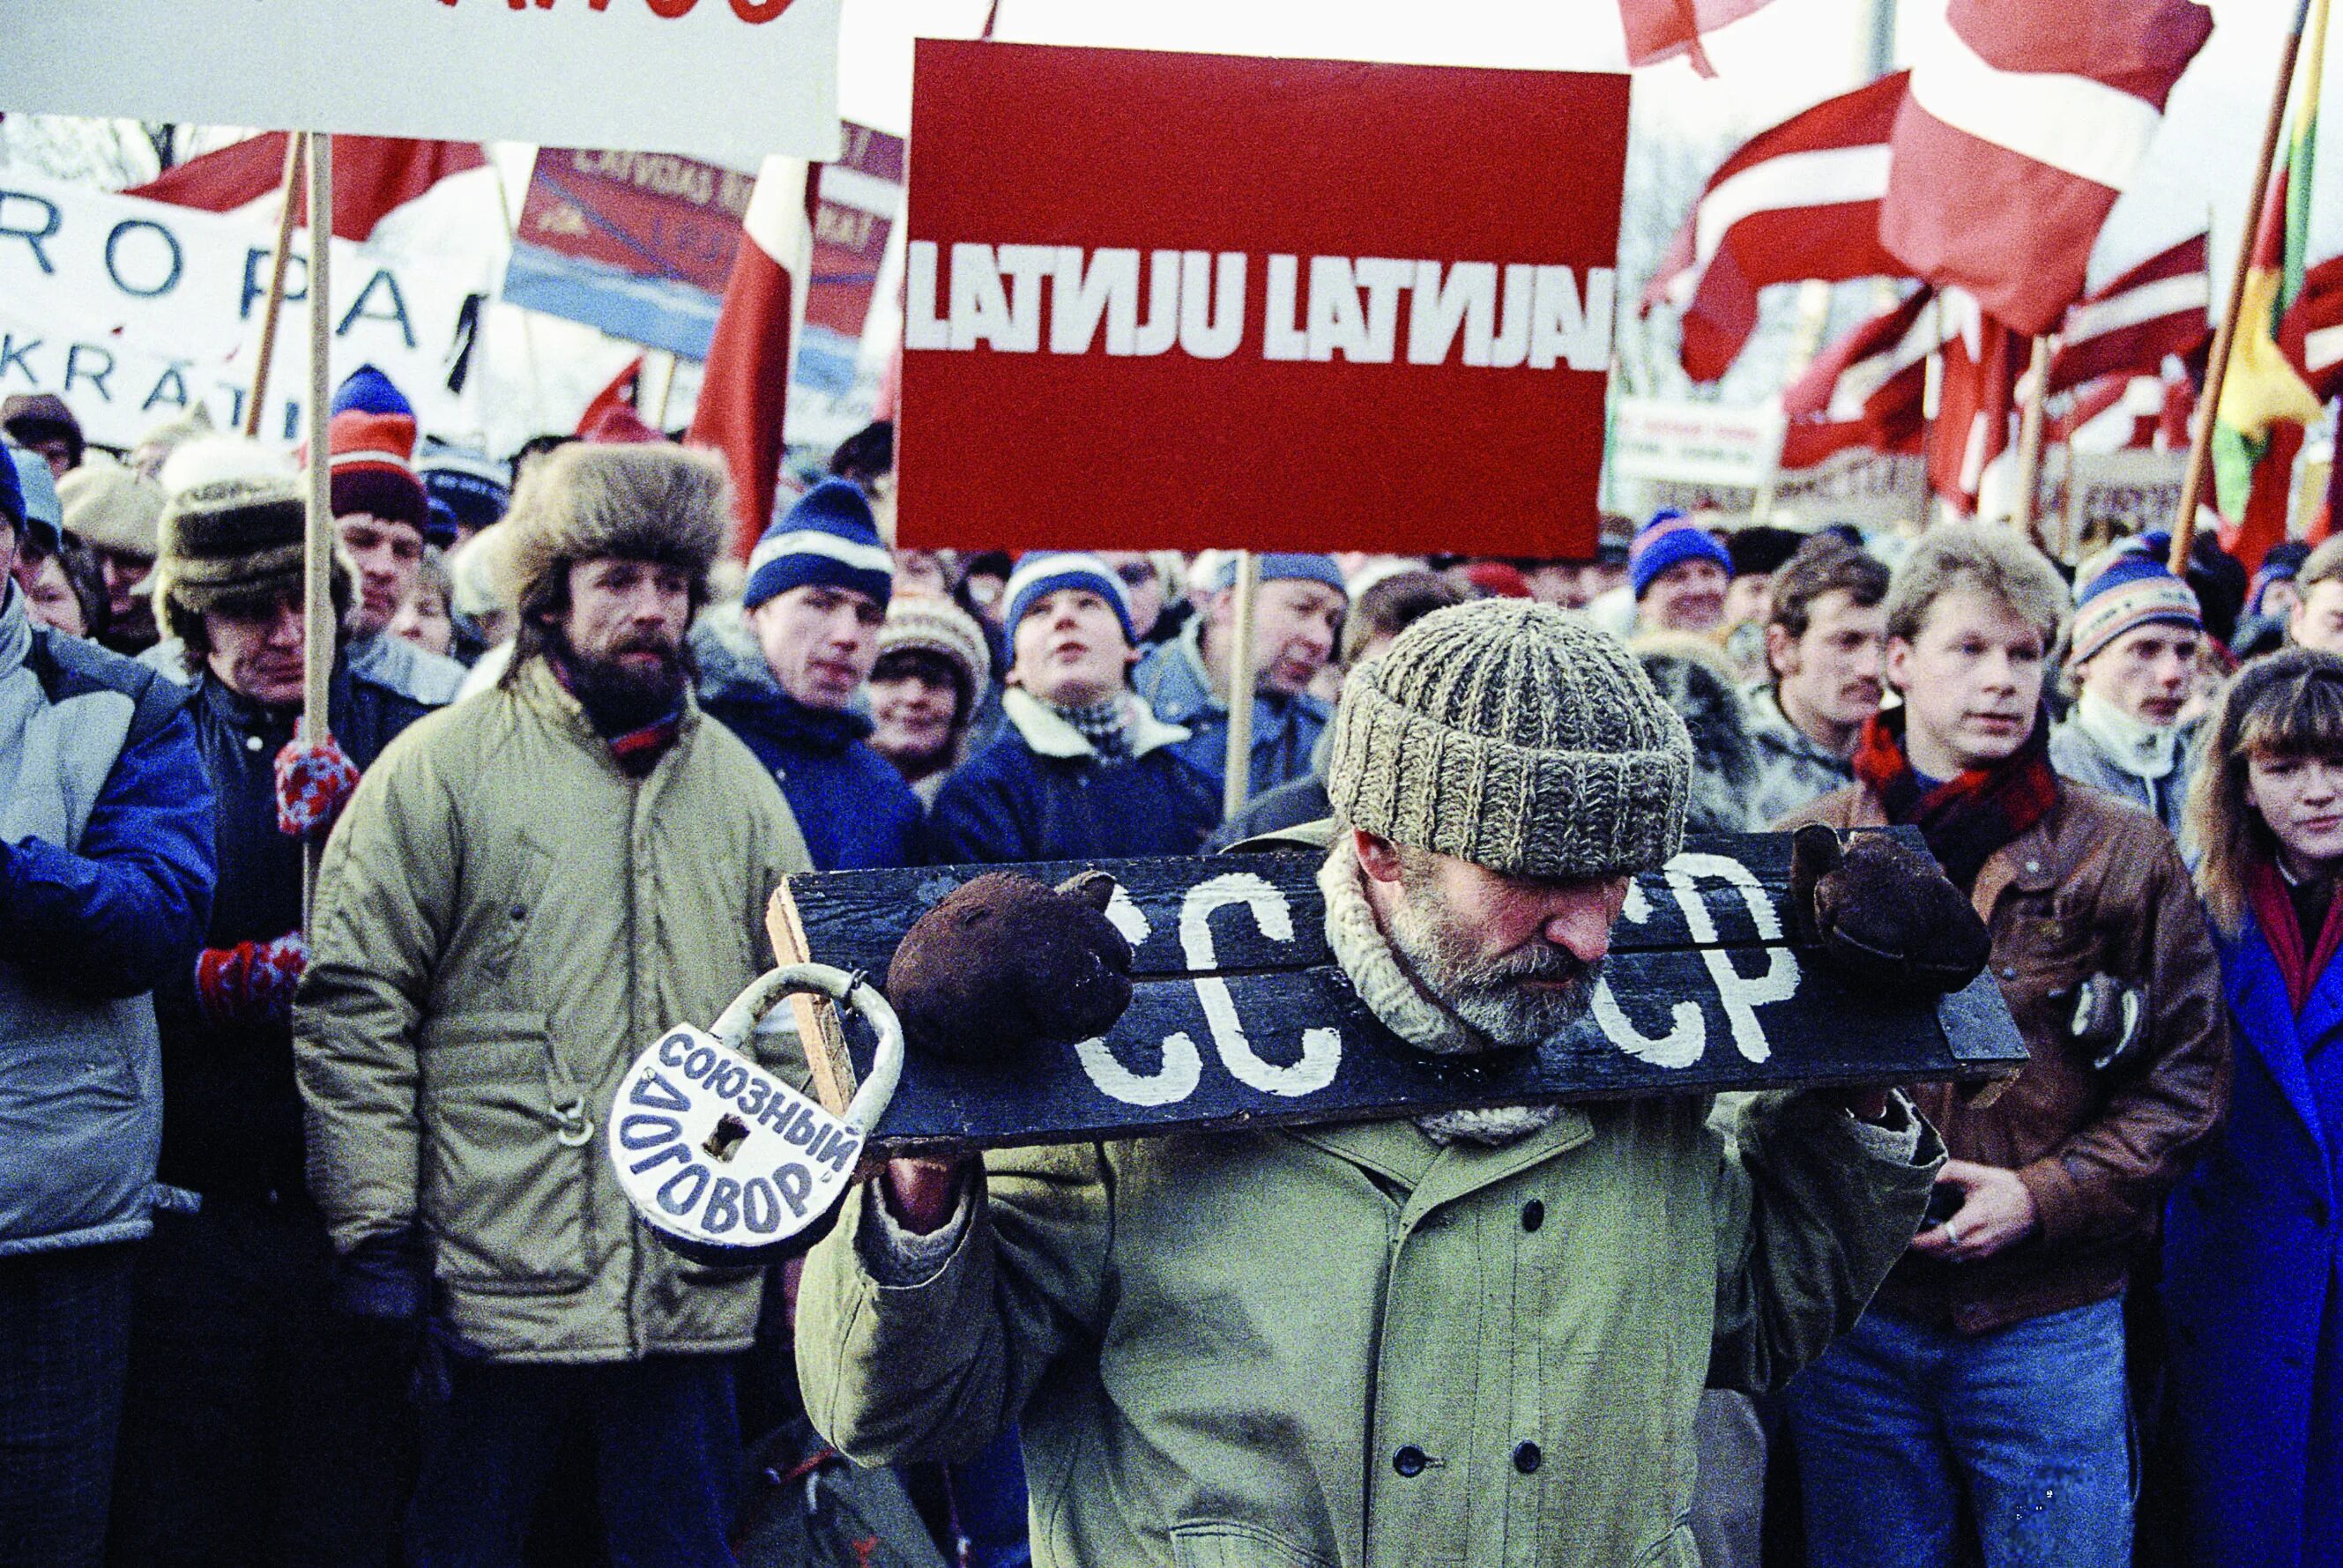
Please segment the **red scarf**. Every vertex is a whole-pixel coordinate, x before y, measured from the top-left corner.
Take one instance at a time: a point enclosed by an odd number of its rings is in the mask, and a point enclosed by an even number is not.
[[[1855,778],[1877,794],[1891,824],[1917,826],[1946,876],[1965,891],[1971,889],[1984,863],[1993,853],[2041,821],[2056,800],[2059,782],[2048,759],[2046,711],[2040,713],[2027,740],[2010,757],[1989,768],[1968,769],[1931,788],[1925,787],[1910,764],[1904,741],[1905,709],[1884,709],[1865,723],[1851,759]]]
[[[2306,960],[2304,935],[2282,872],[2273,860],[2262,860],[2253,867],[2248,877],[2249,903],[2286,983],[2294,1012],[2300,1014],[2318,977],[2343,947],[2343,897],[2331,901],[2315,945]]]

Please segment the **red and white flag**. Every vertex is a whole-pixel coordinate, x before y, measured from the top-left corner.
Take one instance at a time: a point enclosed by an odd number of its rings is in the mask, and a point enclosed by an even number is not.
[[[2159,375],[2167,355],[2186,357],[2202,347],[2209,338],[2210,283],[2206,236],[2199,235],[2146,260],[2085,297],[2067,311],[2046,384],[2046,392],[2056,394],[2103,377]]]
[[[1927,452],[1931,488],[1958,515],[1976,514],[1989,468],[2011,448],[2011,423],[2016,409],[2016,381],[2027,357],[2027,347],[2020,336],[1983,312],[1976,298],[1958,288],[1945,288],[1937,294],[1943,336],[1937,409],[1929,429]]]
[[[2278,324],[2277,342],[2322,402],[2343,396],[2343,255],[2306,269],[2302,290]]]
[[[2045,421],[2045,447],[2065,445],[2077,451],[2097,452],[2155,448],[2167,397],[2166,385],[2157,377],[2118,373],[2081,387],[2064,412]]]
[[[743,218],[743,230],[712,338],[697,407],[687,441],[719,451],[729,467],[736,495],[736,553],[744,559],[771,519],[784,447],[783,432],[788,394],[810,266],[816,165],[774,156],[764,161]]]
[[[452,176],[488,166],[478,144],[337,135],[333,139],[333,234],[343,240],[360,243],[369,237],[385,216]],[[255,136],[186,161],[124,194],[222,214],[275,200],[282,189],[287,133],[277,132]],[[297,220],[307,221],[307,182],[296,193]]]
[[[1619,0],[1629,64],[1634,67],[1653,65],[1682,54],[1689,54],[1693,66],[1703,76],[1716,75],[1701,44],[1701,36],[1762,8],[1770,0]]]
[[[2012,4],[2010,0],[1949,0],[1944,29],[1921,48],[1896,131],[1879,237],[1914,276],[1975,294],[1986,315],[2026,335],[2047,333],[2082,292],[2089,254],[2107,211],[2141,164],[2170,91],[2211,30],[2210,13],[2197,0],[2070,0],[2066,5]]]
[[[1942,328],[1931,291],[1924,288],[1897,306],[1863,324],[1825,349],[1784,393],[1785,438],[1781,465],[1785,470],[1811,467],[1839,450],[1858,447],[1884,453],[1918,453],[1925,427],[1924,407],[1928,357],[1942,344]]]
[[[1644,313],[1664,302],[1683,310],[1680,359],[1687,374],[1703,382],[1720,377],[1745,347],[1758,319],[1758,289],[1770,284],[1815,279],[1836,281],[1905,271],[1879,243],[1880,205],[1888,185],[1890,139],[1905,94],[1906,73],[1897,73],[1851,94],[1829,99],[1761,134],[1735,153],[1712,176],[1663,260],[1641,304]]]

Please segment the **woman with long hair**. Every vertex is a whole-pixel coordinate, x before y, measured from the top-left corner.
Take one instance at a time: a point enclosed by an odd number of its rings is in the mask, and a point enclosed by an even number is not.
[[[2200,857],[2197,879],[2221,940],[2224,986],[2233,1026],[2235,1077],[2228,1119],[2203,1161],[2173,1194],[2167,1216],[2162,1282],[2172,1341],[2168,1375],[2175,1446],[2183,1481],[2187,1561],[2207,1567],[2343,1568],[2343,657],[2296,648],[2248,665],[2228,688],[2209,727],[2210,744],[2189,799],[2187,829]]]

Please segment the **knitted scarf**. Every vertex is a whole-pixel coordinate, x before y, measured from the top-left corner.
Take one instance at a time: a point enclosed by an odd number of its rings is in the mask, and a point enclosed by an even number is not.
[[[1116,693],[1091,704],[1076,707],[1050,704],[1051,710],[1075,729],[1090,745],[1101,761],[1117,761],[1130,757],[1129,716],[1121,693]]]
[[[2249,902],[2268,947],[2286,982],[2293,1010],[2299,1015],[2318,979],[2343,946],[2343,897],[2331,900],[2315,943],[2306,956],[2305,933],[2282,869],[2272,861],[2263,859],[2250,869],[2247,889]]]
[[[1866,723],[1851,759],[1855,778],[1877,793],[1891,824],[1917,826],[1946,876],[1966,892],[1990,855],[2038,823],[2056,803],[2059,784],[2047,755],[2047,711],[2038,712],[2032,732],[2016,753],[1992,767],[1968,769],[1931,788],[1924,784],[1910,764],[1905,743],[1905,709],[1884,709]]]
[[[580,705],[595,729],[609,748],[616,763],[628,777],[638,779],[648,777],[680,734],[681,705],[643,725],[618,728],[619,722],[580,697]],[[573,696],[578,695],[576,675],[568,661],[557,654],[548,654],[548,661],[558,681]]]

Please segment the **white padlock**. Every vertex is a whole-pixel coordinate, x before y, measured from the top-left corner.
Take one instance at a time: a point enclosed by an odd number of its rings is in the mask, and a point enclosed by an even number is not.
[[[698,1262],[750,1266],[784,1254],[789,1240],[827,1215],[847,1190],[870,1129],[885,1112],[902,1070],[901,1026],[885,999],[861,977],[824,964],[783,965],[760,976],[726,1009],[710,1031],[679,1024],[637,1058],[614,1096],[607,1129],[607,1151],[628,1202],[664,1243]],[[873,1066],[841,1119],[764,1070],[744,1046],[759,1020],[794,991],[820,994],[865,1017],[878,1035]]]

